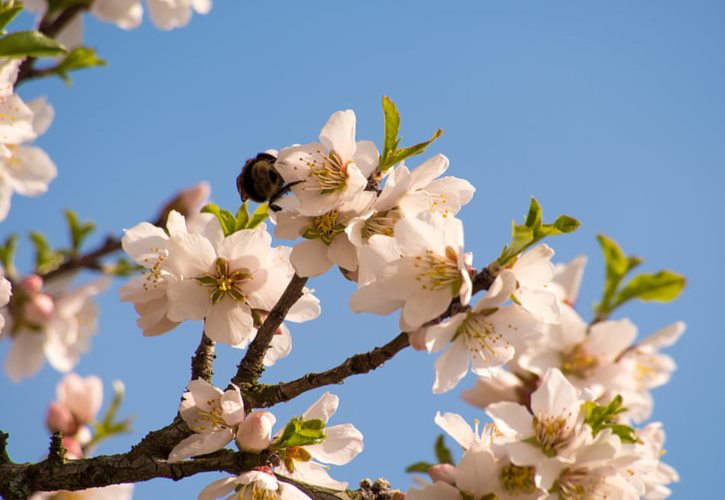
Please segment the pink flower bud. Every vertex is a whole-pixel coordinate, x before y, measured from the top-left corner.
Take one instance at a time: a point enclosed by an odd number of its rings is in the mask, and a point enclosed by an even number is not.
[[[419,329],[409,333],[408,338],[409,336],[409,343],[413,349],[421,351],[426,350],[426,346],[425,339],[426,335],[425,333],[425,329]]]
[[[257,411],[249,414],[239,426],[236,435],[236,443],[240,450],[253,452],[257,453],[269,447],[271,440],[271,431],[276,419],[272,413],[267,411]]]
[[[42,290],[43,284],[43,280],[40,276],[32,274],[26,277],[21,281],[20,285],[23,289],[29,293],[38,293]]]
[[[38,293],[31,296],[30,300],[24,305],[23,313],[25,317],[29,322],[40,325],[47,323],[55,309],[54,301],[49,295],[42,293]]]
[[[84,454],[81,444],[75,439],[71,437],[63,437],[63,444],[66,450],[67,454],[67,458],[72,459],[78,459],[83,458]]]
[[[450,464],[439,464],[429,467],[428,474],[433,481],[441,481],[455,486],[455,479],[456,467]]]
[[[78,425],[69,409],[64,405],[58,402],[52,402],[48,408],[46,421],[48,429],[52,432],[59,432],[66,436],[74,435],[78,430]]]

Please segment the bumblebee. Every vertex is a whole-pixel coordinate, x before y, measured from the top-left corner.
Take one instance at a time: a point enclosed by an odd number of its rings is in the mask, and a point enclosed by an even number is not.
[[[260,153],[255,157],[247,160],[236,179],[237,189],[243,202],[249,199],[259,203],[267,201],[271,210],[276,211],[282,210],[274,202],[289,191],[292,185],[296,184],[300,181],[285,185],[284,180],[275,167],[276,157],[268,153]]]

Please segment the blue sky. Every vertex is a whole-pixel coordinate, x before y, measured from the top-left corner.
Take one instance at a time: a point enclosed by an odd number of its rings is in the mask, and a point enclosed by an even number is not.
[[[628,304],[615,317],[631,317],[643,336],[679,319],[689,326],[682,340],[668,351],[680,366],[669,385],[656,390],[654,419],[663,421],[668,435],[665,460],[677,468],[683,479],[674,488],[676,497],[706,498],[720,467],[724,442],[720,428],[725,338],[721,301],[723,188],[725,184],[725,5],[715,1],[679,2],[662,0],[641,2],[470,2],[444,6],[441,2],[217,2],[209,16],[195,16],[188,28],[166,33],[147,23],[131,33],[87,18],[85,38],[111,65],[77,74],[70,90],[59,81],[32,82],[21,89],[25,98],[46,94],[56,110],[56,121],[39,143],[56,161],[60,173],[47,195],[36,199],[15,197],[9,218],[0,225],[0,236],[41,229],[59,246],[65,243],[62,209],[71,208],[100,227],[94,241],[153,217],[158,206],[178,189],[206,179],[211,183],[213,201],[232,210],[239,202],[233,181],[245,159],[262,150],[315,140],[329,114],[352,107],[358,115],[358,138],[382,140],[381,95],[391,95],[402,113],[404,142],[422,140],[441,127],[446,133],[427,152],[446,154],[452,160],[449,174],[469,179],[479,191],[460,215],[466,226],[466,244],[479,267],[492,261],[509,238],[511,219],[523,217],[532,194],[542,203],[546,219],[565,212],[582,220],[578,233],[549,240],[561,262],[583,253],[590,257],[579,303],[580,312],[587,318],[602,289],[603,265],[594,236],[603,232],[618,241],[627,252],[644,257],[643,271],[669,268],[688,276],[688,288],[674,304]],[[461,412],[469,421],[482,415],[460,401],[457,393],[433,396],[433,356],[407,350],[371,375],[351,379],[329,390],[341,396],[341,408],[332,423],[352,422],[364,432],[366,450],[350,465],[332,470],[333,477],[349,481],[384,476],[403,489],[410,483],[403,467],[418,460],[432,460],[436,410]],[[132,306],[117,301],[118,282],[101,300],[100,332],[76,371],[103,376],[108,394],[113,377],[125,380],[128,395],[122,412],[135,415],[134,434],[104,443],[99,453],[121,452],[174,417],[202,325],[188,324],[160,338],[143,338],[137,330]],[[353,315],[346,304],[353,287],[335,271],[311,282],[322,302],[323,314],[317,321],[293,327],[293,354],[264,375],[270,383],[329,368],[350,355],[380,345],[396,335],[397,318]],[[17,385],[0,376],[0,392],[5,397],[0,428],[11,434],[10,455],[17,461],[40,459],[48,447],[43,415],[61,376],[46,366],[40,374]],[[220,475],[211,473],[181,481],[156,480],[137,486],[135,498],[190,497]],[[221,345],[214,381],[225,387],[241,354]],[[280,422],[303,411],[321,394],[321,390],[274,409]],[[26,239],[20,251],[31,251]],[[459,387],[472,386],[470,376]]]

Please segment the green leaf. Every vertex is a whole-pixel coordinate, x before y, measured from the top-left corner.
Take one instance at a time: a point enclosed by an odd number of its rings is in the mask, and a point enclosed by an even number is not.
[[[400,149],[397,149],[392,153],[389,156],[385,170],[402,161],[410,157],[422,154],[428,146],[444,133],[442,129],[438,129],[429,140],[412,146]]]
[[[630,260],[615,241],[600,233],[597,237],[605,259],[606,271],[608,276],[619,277],[624,276],[630,269]]]
[[[246,225],[246,229],[254,229],[266,220],[269,216],[269,206],[266,202],[257,207],[249,220]]]
[[[389,97],[383,95],[382,103],[385,123],[384,124],[384,144],[382,156],[383,159],[387,159],[392,152],[396,150],[399,142],[400,115],[396,105]]]
[[[536,199],[533,196],[530,201],[530,205],[529,209],[524,225],[532,229],[535,234],[540,227],[542,223],[542,209],[540,205]]]
[[[108,274],[122,277],[126,277],[132,275],[138,271],[143,269],[143,267],[139,265],[134,263],[123,257],[121,257],[113,264],[109,264],[104,267],[103,271]]]
[[[437,438],[435,442],[434,448],[435,454],[439,464],[454,464],[453,456],[450,450],[446,445],[444,435],[440,434]]]
[[[12,4],[3,5],[0,9],[0,30],[4,31],[5,27],[12,22],[15,18],[23,9],[23,4]]]
[[[410,473],[417,472],[426,474],[433,465],[427,462],[421,461],[410,465],[410,466],[406,467],[405,472]]]
[[[204,206],[201,210],[202,213],[210,213],[216,216],[220,223],[222,229],[225,236],[232,234],[237,230],[236,223],[237,225],[237,219],[231,212],[221,209],[218,205],[211,203]]]
[[[244,201],[237,211],[236,216],[236,223],[235,225],[237,229],[241,229],[245,228],[249,220],[248,204],[248,200]]]
[[[623,442],[630,443],[640,442],[636,436],[635,431],[632,427],[623,424],[617,423],[617,416],[627,410],[622,405],[622,397],[618,394],[608,405],[602,406],[592,401],[587,401],[581,406],[585,416],[584,422],[592,428],[592,435],[595,436],[604,429],[609,429],[620,438]]]
[[[64,261],[64,255],[62,252],[53,250],[43,234],[36,232],[30,232],[29,236],[35,248],[35,255],[36,271],[41,274],[44,274],[58,267]]]
[[[62,79],[67,79],[67,73],[76,70],[107,65],[107,61],[98,57],[94,49],[83,47],[79,47],[74,49],[54,68],[53,73],[58,74]]]
[[[71,255],[77,255],[86,237],[95,230],[95,224],[92,222],[85,222],[83,223],[79,222],[77,215],[71,210],[67,209],[64,212],[69,228],[71,239]]]
[[[0,38],[0,56],[5,57],[55,57],[63,55],[67,53],[66,49],[58,42],[36,31],[22,31],[12,33]]]
[[[645,301],[669,302],[677,298],[682,291],[686,283],[685,276],[665,270],[654,274],[644,273],[636,276],[627,283],[619,292],[614,302],[613,308],[618,306],[634,298]]]
[[[565,215],[561,215],[554,221],[553,227],[557,229],[560,233],[565,234],[573,232],[577,230],[580,226],[580,222],[576,219],[572,217]]]
[[[0,262],[5,270],[5,274],[13,273],[15,268],[14,263],[15,256],[17,248],[18,236],[17,234],[12,234],[6,238],[5,242],[0,247]]]
[[[271,446],[275,449],[283,449],[295,446],[303,446],[322,443],[326,438],[324,421],[318,419],[304,420],[300,417],[293,417],[287,425],[281,435]]]

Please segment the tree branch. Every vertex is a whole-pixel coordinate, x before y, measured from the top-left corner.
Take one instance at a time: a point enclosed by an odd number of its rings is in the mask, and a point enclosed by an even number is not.
[[[259,329],[254,339],[248,347],[246,354],[238,366],[236,374],[230,381],[238,386],[256,384],[264,370],[263,359],[274,334],[284,320],[289,310],[299,299],[303,294],[303,290],[308,278],[302,278],[295,274],[282,295]]]
[[[191,380],[199,378],[211,383],[213,373],[213,362],[216,357],[215,352],[215,342],[207,337],[203,330],[200,342],[191,361]]]

